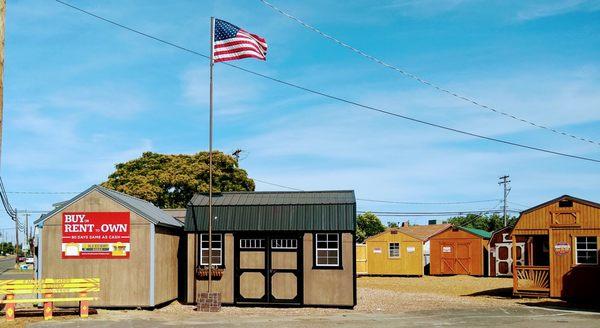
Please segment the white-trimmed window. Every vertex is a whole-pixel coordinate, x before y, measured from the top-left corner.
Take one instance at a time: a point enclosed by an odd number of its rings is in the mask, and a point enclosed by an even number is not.
[[[264,239],[240,239],[240,248],[243,249],[263,249],[264,247]]]
[[[315,243],[316,245],[315,250],[316,266],[323,266],[325,267],[330,266],[332,267],[340,265],[340,245],[339,234],[335,233],[317,233],[315,239]]]
[[[389,258],[399,258],[400,256],[400,243],[394,242],[390,242],[389,245],[388,250],[389,248]]]
[[[212,265],[222,265],[222,234],[212,234]],[[200,264],[203,265],[209,265],[209,238],[208,234],[200,234],[201,251],[201,255]]]
[[[576,264],[589,264],[594,265],[598,264],[598,250],[597,237],[576,237]]]
[[[297,239],[271,239],[271,248],[274,249],[297,249]]]

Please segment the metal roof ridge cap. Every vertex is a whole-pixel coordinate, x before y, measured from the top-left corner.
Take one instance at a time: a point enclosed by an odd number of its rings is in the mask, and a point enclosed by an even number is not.
[[[279,203],[257,204],[212,204],[212,207],[216,207],[239,206],[249,206],[247,207],[254,206],[280,206],[295,205],[299,206],[312,205],[331,206],[336,205],[354,205],[357,203],[355,202],[348,202],[346,203]],[[191,204],[188,206],[193,207],[207,207],[208,205]]]
[[[160,222],[157,220],[155,220],[147,215],[141,210],[135,206],[132,205],[123,201],[123,200],[117,198],[104,190],[99,190],[100,192],[114,201],[129,209],[134,212],[143,217],[151,223],[155,225],[156,225]],[[104,189],[111,191],[113,191],[111,189],[105,188]],[[130,196],[128,197],[133,198],[137,199],[137,198]]]

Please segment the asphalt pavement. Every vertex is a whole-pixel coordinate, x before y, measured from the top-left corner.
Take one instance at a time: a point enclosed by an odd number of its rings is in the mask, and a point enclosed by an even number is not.
[[[319,315],[303,315],[283,316],[271,315],[249,316],[244,315],[226,316],[221,314],[203,313],[158,315],[154,312],[135,311],[126,313],[112,314],[107,317],[100,316],[66,321],[59,320],[33,323],[29,327],[92,327],[97,328],[136,327],[169,327],[180,326],[203,327],[259,327],[270,328],[293,327],[342,327],[346,328],[361,327],[377,328],[402,327],[428,327],[437,326],[460,327],[516,327],[539,328],[566,327],[600,327],[600,314],[529,307],[513,308],[456,309],[450,310],[407,312],[394,314],[348,312],[343,314]]]

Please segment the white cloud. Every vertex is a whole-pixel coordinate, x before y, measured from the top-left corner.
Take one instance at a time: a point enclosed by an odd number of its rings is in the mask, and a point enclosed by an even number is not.
[[[432,16],[454,10],[468,3],[475,2],[472,0],[394,0],[390,4],[382,6],[386,8],[396,9],[401,15],[422,16]]]
[[[560,0],[556,1],[545,1],[541,3],[527,3],[524,8],[517,12],[517,20],[524,21],[559,15],[577,11],[591,12],[600,10],[600,1],[594,0]]]
[[[214,80],[214,95],[215,115],[222,116],[230,116],[235,115],[239,116],[255,108],[255,103],[260,100],[263,92],[262,84],[253,82],[246,74],[235,74],[230,70],[224,70],[220,66]],[[209,103],[209,75],[208,68],[204,67],[195,67],[185,71],[181,77],[183,93],[183,98],[186,103],[208,109]]]
[[[82,86],[63,89],[49,96],[46,101],[45,105],[56,108],[60,110],[68,110],[74,112],[79,112],[84,111],[88,114],[94,114],[113,118],[114,119],[123,119],[130,118],[142,111],[147,107],[147,103],[139,93],[132,87],[112,85],[110,86]]]

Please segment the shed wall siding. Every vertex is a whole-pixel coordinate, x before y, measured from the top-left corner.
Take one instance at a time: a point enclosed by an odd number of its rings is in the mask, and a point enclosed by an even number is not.
[[[484,275],[484,254],[487,243],[487,241],[477,236],[461,230],[454,231],[453,229],[449,229],[435,236],[430,239],[430,274],[435,275],[448,274],[448,272],[443,272],[442,265],[442,248],[444,244],[453,245],[456,253],[456,244],[461,243],[468,244],[470,259],[470,266],[468,274],[473,275],[480,276]]]
[[[575,238],[578,236],[596,236],[600,240],[600,229],[552,229],[549,237],[550,247],[550,261],[551,265],[550,276],[550,296],[567,298],[574,297],[588,297],[597,296],[600,291],[600,282],[598,278],[600,275],[600,269],[598,266],[580,265],[576,265],[576,243]],[[557,255],[554,251],[554,245],[561,242],[571,244],[571,250],[569,254]]]
[[[146,220],[119,204],[95,191],[89,194],[68,206],[45,221],[42,232],[42,278],[100,278],[101,290],[97,295],[101,299],[92,302],[92,306],[107,307],[126,307],[149,306],[149,292],[150,286],[149,268],[150,258],[148,250],[149,244],[150,223]],[[61,259],[62,230],[62,213],[75,211],[88,212],[130,212],[131,230],[130,234],[131,250],[129,259]],[[63,304],[68,306],[73,304]]]
[[[314,242],[312,233],[305,233],[303,238],[304,254],[304,259],[303,263],[304,267],[304,304],[310,305],[353,306],[354,300],[354,275],[353,271],[354,261],[354,254],[355,248],[352,233],[342,233],[342,261],[343,269],[339,270],[333,269],[313,269],[313,256]]]
[[[155,304],[157,305],[177,298],[178,294],[178,268],[179,245],[180,237],[177,231],[160,227],[156,227],[155,238]]]
[[[232,232],[224,234],[225,240],[224,260],[225,266],[223,274],[220,280],[212,279],[212,285],[213,291],[221,293],[222,303],[227,304],[232,304],[234,300],[234,238]],[[208,280],[196,280],[197,293],[208,290]],[[192,271],[192,277],[194,277],[193,267],[192,263],[191,273]],[[198,246],[194,241],[193,245]],[[188,272],[190,269],[188,266]]]
[[[548,205],[528,213],[522,214],[514,229],[516,230],[543,229],[548,229],[550,226],[551,216],[551,212],[554,212],[564,210],[572,210],[578,213],[580,227],[585,228],[600,229],[600,208],[590,206],[573,201],[573,208],[563,208],[559,207],[559,201]]]
[[[187,236],[186,267],[186,294],[185,299],[186,303],[192,304],[196,302],[195,297],[196,286],[195,281],[195,276],[194,271],[197,252],[196,233],[188,233]]]
[[[423,275],[424,266],[423,261],[423,244],[421,240],[415,238],[400,232],[393,234],[389,231],[387,231],[371,238],[366,241],[367,249],[367,260],[368,274],[373,275]],[[389,243],[400,243],[400,258],[389,258]],[[408,248],[414,248],[414,252],[408,252]],[[380,249],[379,253],[375,253],[375,249]]]

